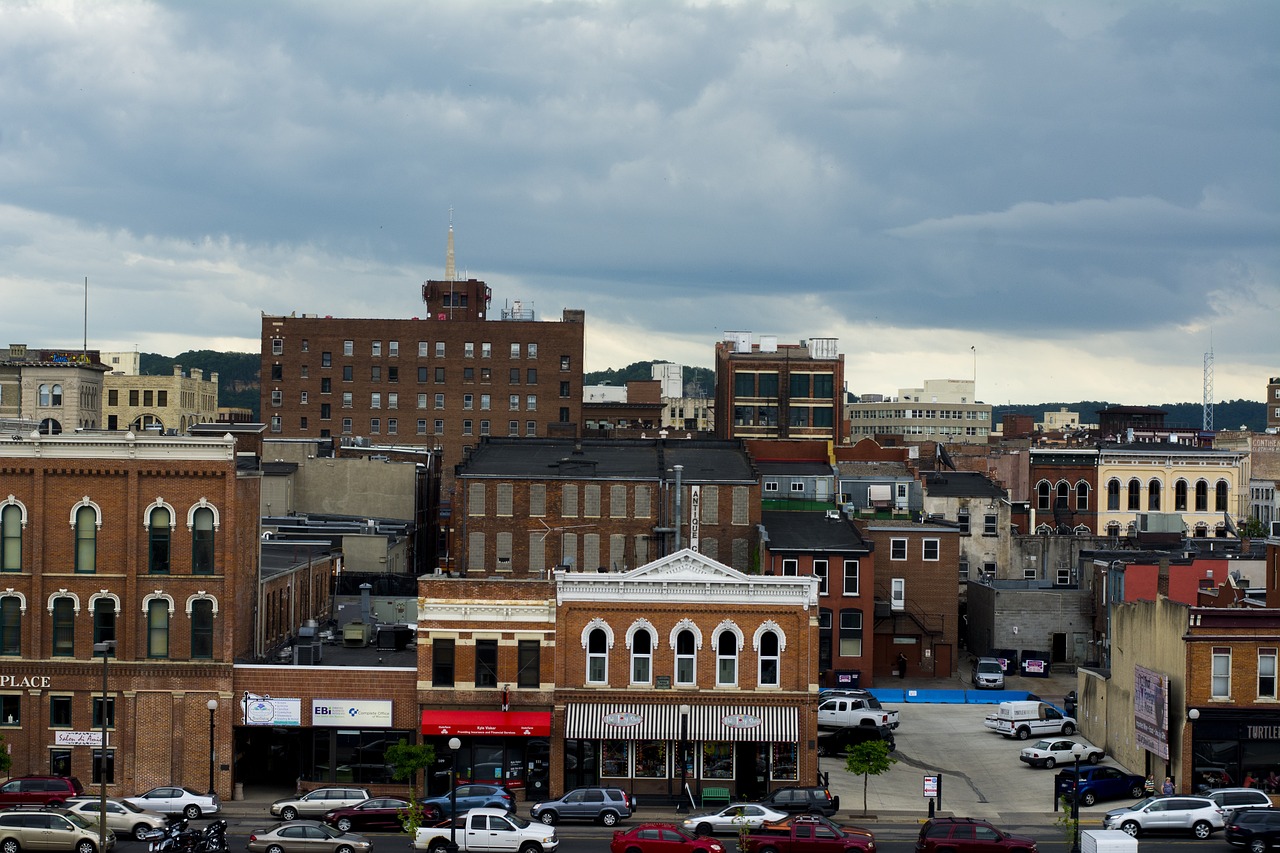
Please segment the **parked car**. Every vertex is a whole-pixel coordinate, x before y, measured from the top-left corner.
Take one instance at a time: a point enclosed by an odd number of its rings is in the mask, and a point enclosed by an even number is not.
[[[456,802],[456,806],[458,814],[474,808],[499,808],[508,811],[515,811],[515,800],[510,791],[501,786],[485,784],[463,784],[456,787],[452,802]],[[452,816],[451,807],[451,796],[447,795],[425,798],[420,801],[427,819],[440,819]]]
[[[839,797],[831,794],[828,788],[819,786],[811,787],[786,787],[777,789],[759,801],[764,806],[793,814],[811,812],[831,816],[839,810]]]
[[[1007,851],[1011,853],[1037,853],[1037,843],[1033,838],[1008,833],[983,820],[964,817],[941,817],[928,819],[921,827],[916,846],[917,853],[933,853],[940,850],[950,851],[962,850],[966,853],[984,853],[988,851]]]
[[[597,821],[607,826],[614,826],[619,819],[630,817],[634,807],[629,795],[620,788],[585,787],[572,790],[558,799],[535,803],[531,809],[531,816],[545,824],[553,824],[563,819],[583,819]]]
[[[973,665],[971,676],[972,683],[976,689],[1004,689],[1004,671],[999,661],[990,657],[980,657]]]
[[[119,834],[132,836],[136,840],[144,840],[145,836],[153,830],[163,829],[168,823],[167,817],[161,813],[139,807],[125,800],[113,799],[108,798],[105,804],[107,824],[108,828]],[[102,810],[102,803],[99,797],[79,796],[67,802],[66,808],[83,816],[92,823],[98,821]]]
[[[355,805],[338,808],[326,812],[323,818],[324,822],[344,832],[355,829],[364,830],[381,830],[398,831],[403,828],[402,818],[409,805],[408,801],[398,798],[381,797],[368,799]]]
[[[895,729],[899,726],[899,712],[895,710],[886,710],[875,697],[869,694],[863,695],[855,695],[844,694],[821,699],[818,710],[818,728],[827,729],[861,725],[876,727],[883,726]]]
[[[169,815],[180,814],[189,819],[196,819],[204,816],[218,813],[221,807],[220,800],[216,794],[203,794],[184,787],[162,786],[132,797],[123,798],[138,807]]]
[[[1057,764],[1074,764],[1076,747],[1081,747],[1080,760],[1092,764],[1098,764],[1106,755],[1100,748],[1080,739],[1059,739],[1042,740],[1029,747],[1022,748],[1019,760],[1034,767],[1054,768]]]
[[[48,776],[23,776],[6,781],[0,788],[0,806],[25,805],[32,804],[36,805],[63,806],[70,798],[83,794],[83,789],[78,779],[74,777]]]
[[[443,823],[418,828],[412,843],[412,849],[429,853],[446,853],[451,839],[455,839],[460,853],[505,853],[512,850],[521,853],[554,853],[560,843],[555,830],[508,813],[504,809],[476,808]]]
[[[1223,788],[1198,792],[1196,796],[1203,796],[1211,800],[1225,811],[1229,817],[1239,810],[1253,808],[1269,809],[1273,807],[1272,798],[1263,791],[1256,788]]]
[[[324,787],[313,790],[302,795],[279,799],[272,803],[269,809],[271,815],[280,817],[287,821],[293,820],[299,817],[318,817],[333,809],[351,806],[369,799],[371,794],[365,788],[343,787]]]
[[[1128,806],[1110,810],[1104,815],[1103,824],[1104,829],[1119,829],[1135,837],[1146,832],[1188,832],[1198,839],[1205,839],[1225,827],[1225,813],[1221,807],[1205,797],[1175,796],[1158,796],[1146,798]]]
[[[886,742],[890,752],[895,751],[896,745],[892,730],[887,726],[859,726],[848,726],[831,731],[820,731],[817,740],[817,755],[822,756],[842,756],[847,747],[874,740]]]
[[[353,833],[344,833],[319,821],[309,820],[296,820],[276,824],[268,828],[251,833],[248,838],[247,849],[252,853],[367,853],[372,847],[372,842],[363,836]]]
[[[1047,703],[1031,700],[1000,702],[995,714],[987,716],[986,725],[991,727],[994,718],[994,730],[1007,738],[1017,738],[1025,741],[1032,736],[1041,737],[1059,734],[1066,736],[1073,734],[1076,728],[1076,719],[1066,716],[1057,708]]]
[[[872,853],[876,848],[873,832],[864,828],[853,826],[837,826],[824,816],[815,814],[790,815],[778,823],[767,823],[749,833],[740,849],[744,853]]]
[[[682,826],[684,830],[700,835],[712,835],[723,832],[736,833],[742,825],[754,829],[758,828],[765,822],[774,822],[785,818],[788,813],[756,803],[731,803],[722,809],[698,811],[683,819]]]
[[[1091,806],[1099,800],[1115,799],[1129,797],[1136,800],[1143,797],[1145,789],[1145,777],[1135,774],[1130,774],[1112,766],[1092,766],[1079,768],[1080,783],[1078,792],[1076,788],[1074,770],[1061,770],[1055,777],[1055,791],[1057,795],[1070,801],[1078,795],[1080,803],[1086,806]]]
[[[1280,849],[1280,810],[1256,808],[1238,810],[1228,817],[1225,829],[1225,841],[1234,846],[1245,846],[1250,853],[1264,853],[1272,849]]]
[[[721,842],[707,835],[697,836],[691,835],[671,824],[659,823],[645,823],[627,830],[615,830],[610,846],[610,853],[671,853],[678,850],[684,853],[723,853],[724,848]]]
[[[96,821],[90,821],[70,810],[57,808],[40,810],[15,809],[0,812],[0,850],[4,853],[19,853],[23,851],[54,851],[58,853],[98,853],[101,829]],[[107,828],[104,853],[108,853],[115,847],[116,839],[114,832]]]

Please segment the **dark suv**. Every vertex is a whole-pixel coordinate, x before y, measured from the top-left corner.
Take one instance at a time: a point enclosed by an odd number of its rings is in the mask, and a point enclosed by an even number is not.
[[[960,817],[928,819],[922,826],[916,845],[917,853],[931,853],[938,850],[988,851],[1007,851],[1011,853],[1037,853],[1036,841],[1029,837],[1009,834],[982,820]]]
[[[572,790],[558,799],[535,803],[531,808],[531,817],[545,824],[552,825],[563,819],[573,819],[597,821],[607,826],[613,826],[621,819],[630,817],[636,805],[622,788],[585,787]]]
[[[76,777],[38,776],[25,776],[9,780],[0,786],[0,806],[27,805],[62,806],[71,798],[83,794],[83,787]]]
[[[1088,807],[1100,800],[1125,798],[1140,799],[1144,796],[1145,778],[1139,775],[1126,773],[1113,766],[1080,767],[1079,774],[1080,783],[1078,793],[1075,789],[1075,770],[1062,770],[1055,776],[1055,792],[1059,797],[1063,797],[1070,801],[1078,794],[1080,803]]]
[[[786,787],[775,790],[758,802],[766,806],[790,813],[818,813],[828,816],[834,815],[839,809],[839,797],[832,795],[826,787]]]

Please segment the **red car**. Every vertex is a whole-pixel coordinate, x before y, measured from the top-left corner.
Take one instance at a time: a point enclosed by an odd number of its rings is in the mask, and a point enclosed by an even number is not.
[[[626,831],[615,830],[610,848],[610,853],[724,853],[724,848],[721,842],[709,836],[697,836],[689,835],[673,824],[657,823],[647,823],[638,825]]]
[[[403,799],[384,797],[378,797],[366,800],[353,806],[330,810],[323,817],[324,822],[333,826],[343,832],[355,830],[378,830],[399,831],[403,830],[402,817],[409,804]]]

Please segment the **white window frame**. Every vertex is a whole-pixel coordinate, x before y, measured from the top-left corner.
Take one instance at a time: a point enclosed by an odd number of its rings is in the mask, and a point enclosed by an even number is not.
[[[756,645],[757,649],[757,686],[777,688],[781,683],[781,656],[784,645],[783,637],[779,631],[770,628],[758,632]],[[763,650],[763,646],[766,635],[771,635],[775,638],[777,645],[777,653],[773,655],[766,655]],[[764,680],[764,664],[771,661],[774,665],[775,680],[771,682]]]
[[[653,654],[658,642],[656,632],[647,620],[637,620],[630,630],[627,642],[630,653],[629,682],[633,685],[647,685],[653,682]],[[636,650],[636,642],[642,636],[647,638],[649,645],[647,653],[641,653]],[[645,670],[645,678],[637,678],[637,663],[643,663]]]
[[[1275,700],[1277,696],[1277,681],[1278,649],[1274,647],[1259,647],[1258,652],[1258,698]],[[1270,683],[1269,691],[1264,683],[1264,679],[1269,679]]]
[[[928,562],[940,561],[940,539],[932,538],[926,538],[922,540],[922,560]],[[929,556],[932,549],[933,556]]]
[[[716,657],[716,667],[715,686],[720,687],[737,687],[739,676],[739,656],[742,644],[741,639],[732,629],[723,628],[714,635],[713,640]],[[722,647],[723,643],[731,646],[731,654],[724,654]],[[731,679],[725,679],[727,665],[731,667]]]
[[[896,611],[903,611],[905,608],[905,578],[892,578],[891,583],[890,600],[891,610]]]
[[[890,561],[904,561],[908,559],[908,540],[904,538],[890,538]]]
[[[594,620],[584,628],[582,637],[586,663],[584,676],[586,685],[607,685],[609,681],[608,676],[609,650],[612,644],[612,635],[606,624],[601,620]],[[598,633],[605,647],[603,651],[591,651],[592,640]],[[598,664],[602,675],[598,678],[592,678],[593,664]]]
[[[1231,647],[1213,647],[1211,657],[1211,668],[1210,695],[1212,699],[1231,699],[1231,683],[1232,651]]]
[[[860,596],[860,564],[858,559],[845,559],[842,568],[842,588],[844,596]],[[853,568],[852,589],[851,588],[849,571],[851,564]]]
[[[813,562],[813,575],[819,579],[819,595],[823,596],[828,595],[828,559],[815,559]]]
[[[676,686],[697,686],[697,662],[699,643],[699,633],[692,624],[684,623],[677,626],[673,632],[671,640],[674,657],[673,679]],[[689,635],[693,646],[692,653],[684,654],[679,651],[679,637],[687,631]],[[690,676],[686,681],[681,679],[681,662],[687,662]]]

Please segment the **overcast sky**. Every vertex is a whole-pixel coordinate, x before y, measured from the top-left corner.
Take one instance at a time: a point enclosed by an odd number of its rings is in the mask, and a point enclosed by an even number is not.
[[[851,392],[893,393],[929,378],[971,378],[976,367],[979,398],[992,403],[1088,399],[1137,404],[1201,400],[1205,351],[1216,351],[1215,399],[1263,399],[1268,377],[1280,374],[1280,4],[1273,0],[1001,2],[419,2],[1,2],[0,12],[0,343],[80,347],[84,333],[84,276],[89,278],[88,347],[174,354],[195,347],[258,352],[262,312],[364,317],[420,316],[420,282],[442,277],[451,207],[459,271],[491,283],[495,310],[517,299],[552,320],[566,307],[586,309],[588,371],[654,358],[710,367],[714,342],[733,329],[797,340],[838,337]]]

